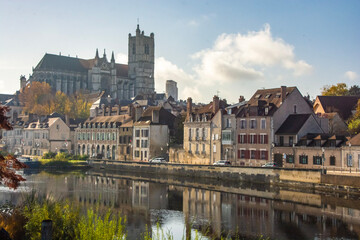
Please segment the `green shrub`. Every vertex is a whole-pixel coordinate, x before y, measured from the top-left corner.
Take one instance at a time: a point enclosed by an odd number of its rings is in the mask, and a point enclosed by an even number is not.
[[[55,155],[55,160],[58,161],[66,161],[70,160],[71,156],[69,153],[62,152],[58,152],[56,156]]]
[[[56,155],[56,153],[54,152],[47,152],[46,154],[45,152],[42,158],[45,159],[54,159]]]

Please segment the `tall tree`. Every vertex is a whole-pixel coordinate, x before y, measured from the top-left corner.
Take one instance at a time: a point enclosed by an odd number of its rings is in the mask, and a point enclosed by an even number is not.
[[[26,165],[18,161],[14,156],[10,155],[9,155],[5,157],[1,155],[0,156],[0,184],[4,184],[10,188],[12,188],[16,189],[19,185],[21,181],[25,181],[25,179],[20,175],[15,172],[15,170],[17,170],[28,167]],[[10,110],[6,107],[0,106],[0,129],[11,130],[12,128],[8,121],[8,119],[5,114]]]
[[[349,91],[346,84],[344,83],[339,83],[336,85],[328,86],[324,86],[321,94],[324,96],[343,96],[348,95],[348,91]]]
[[[52,113],[53,111],[53,96],[51,92],[51,88],[50,85],[45,82],[33,82],[27,86],[26,87],[20,95],[19,94],[20,99],[24,105],[24,111],[29,113],[33,113],[39,115],[47,115]]]
[[[68,114],[70,110],[69,101],[69,97],[64,93],[60,91],[57,91],[54,97],[53,104],[53,111],[54,111],[60,114],[64,115]]]
[[[348,130],[351,135],[355,135],[360,133],[360,100],[359,98],[357,105],[356,111],[353,117],[349,120],[348,125]]]
[[[360,96],[360,87],[358,85],[354,85],[350,87],[349,90],[349,95],[352,96]]]

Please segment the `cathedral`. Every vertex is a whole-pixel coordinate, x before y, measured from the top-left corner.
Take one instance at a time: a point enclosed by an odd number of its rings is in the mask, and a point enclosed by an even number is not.
[[[69,95],[81,90],[86,90],[91,93],[103,91],[113,99],[124,100],[129,100],[134,97],[141,94],[154,94],[154,35],[152,32],[149,37],[144,35],[144,31],[140,31],[139,25],[137,25],[135,37],[129,34],[128,41],[128,65],[115,63],[114,52],[112,52],[110,63],[104,50],[103,57],[100,57],[97,49],[94,59],[83,59],[51,54],[46,53],[41,60],[33,70],[33,74],[29,78],[30,83],[34,81],[46,82],[52,87],[53,91],[61,91]],[[22,87],[26,85],[26,79],[22,77],[21,84]]]

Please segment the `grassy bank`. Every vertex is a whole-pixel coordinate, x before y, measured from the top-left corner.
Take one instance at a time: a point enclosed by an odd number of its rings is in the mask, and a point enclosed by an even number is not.
[[[65,169],[72,168],[70,169],[86,168],[90,168],[90,167],[87,162],[88,161],[80,160],[65,160],[47,159],[43,159],[39,160],[40,164],[39,168],[54,168]]]

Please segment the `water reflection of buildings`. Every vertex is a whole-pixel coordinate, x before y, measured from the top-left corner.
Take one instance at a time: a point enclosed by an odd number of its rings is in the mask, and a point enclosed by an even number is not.
[[[150,211],[152,209],[168,208],[168,193],[167,195],[168,188],[166,185],[154,184],[147,182],[136,181],[132,180],[111,178],[103,176],[99,176],[87,175],[76,179],[77,182],[75,191],[75,198],[81,203],[86,206],[94,206],[98,204],[100,208],[104,208],[113,207],[113,210],[120,212],[127,217],[127,229],[129,239],[135,239],[145,232],[147,228],[151,230]]]
[[[233,235],[238,234],[243,237],[256,237],[262,235],[276,239],[312,239],[316,236],[335,237],[348,237],[357,239],[360,234],[360,205],[342,206],[339,202],[339,198],[327,199],[323,198],[319,205],[309,205],[286,201],[282,201],[238,194],[224,193],[206,190],[190,188],[184,188],[183,193],[183,210],[187,227],[191,226],[218,237],[223,233],[225,235]],[[331,205],[331,201],[335,199],[338,201],[337,205]],[[345,205],[349,203],[346,199],[344,201]],[[320,196],[313,194],[316,199]],[[186,233],[189,234],[188,228]]]
[[[182,184],[167,185],[154,182],[138,181],[138,176],[117,177],[97,174],[81,175],[51,175],[41,173],[25,184],[29,186],[32,185],[42,197],[51,197],[56,200],[68,198],[79,203],[86,209],[97,206],[104,210],[110,209],[116,214],[120,212],[127,216],[127,227],[129,239],[137,239],[146,229],[147,225],[149,230],[159,220],[161,225],[170,219],[170,215],[164,215],[174,210],[183,212],[187,238],[194,229],[201,229],[204,234],[207,227],[211,236],[232,235],[237,233],[242,237],[257,237],[261,234],[274,239],[310,239],[328,237],[358,238],[360,234],[360,206],[358,197],[353,199],[349,196],[324,195],[278,189],[274,190],[253,186],[249,188],[243,188],[201,183],[201,189],[199,183],[186,182]],[[176,225],[183,224],[182,219],[177,219]],[[216,191],[211,189],[216,187]],[[0,200],[5,201],[5,197]]]

